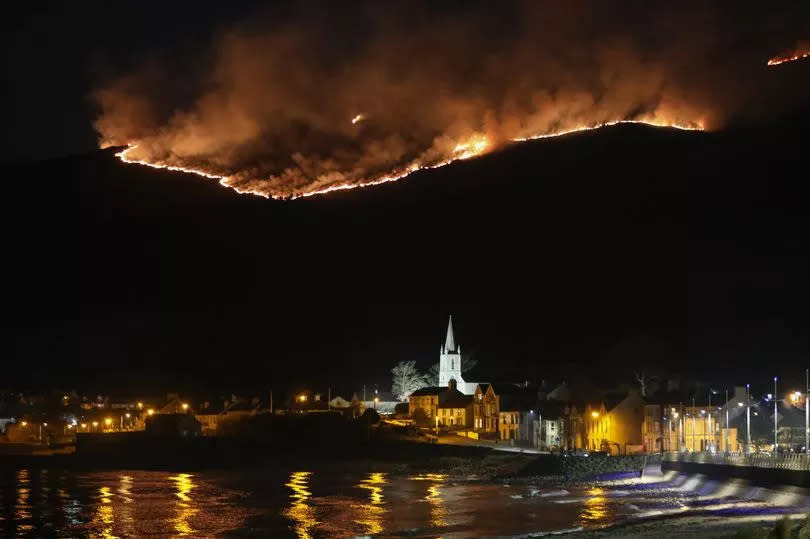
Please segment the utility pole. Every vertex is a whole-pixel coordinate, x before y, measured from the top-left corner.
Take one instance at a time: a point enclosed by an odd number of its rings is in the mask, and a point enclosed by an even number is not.
[[[806,369],[806,383],[805,406],[805,418],[806,422],[805,437],[805,453],[806,455],[810,454],[810,369]]]
[[[726,425],[725,430],[725,453],[728,454],[729,452],[729,420],[728,391],[726,388],[725,393],[726,400],[725,409],[725,420]]]
[[[778,449],[778,426],[777,405],[778,401],[777,386],[777,378],[775,375],[774,380],[774,396],[773,394],[774,405],[774,457]]]
[[[273,392],[271,389],[270,394],[270,407],[269,405],[270,410],[270,414],[273,415],[274,411]]]
[[[715,441],[714,432],[711,420],[712,405],[711,401],[712,395],[712,390],[713,389],[709,388],[708,413],[707,419],[708,425],[708,429],[711,434],[710,451],[714,451]]]
[[[331,387],[329,387],[328,390],[328,411],[331,411]]]

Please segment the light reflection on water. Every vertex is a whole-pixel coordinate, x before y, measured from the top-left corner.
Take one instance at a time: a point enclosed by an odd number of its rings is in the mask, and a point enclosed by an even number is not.
[[[384,504],[383,485],[387,484],[385,473],[371,473],[356,486],[368,491],[369,503],[363,504],[355,504],[354,507],[358,513],[357,517],[354,521],[366,528],[365,533],[368,535],[378,535],[383,532],[383,517],[386,511]]]
[[[24,468],[17,471],[16,479],[17,483],[16,489],[17,493],[16,503],[14,516],[15,521],[19,522],[18,530],[25,533],[32,530],[30,506],[29,502],[30,492],[30,471]]]
[[[579,525],[587,528],[603,526],[612,523],[613,517],[609,509],[608,500],[605,494],[605,489],[597,487],[587,489],[587,496],[584,500],[582,510],[579,516]]]
[[[190,523],[190,519],[199,511],[192,503],[191,492],[195,486],[192,480],[193,475],[182,473],[169,478],[174,482],[177,489],[176,496],[178,499],[176,506],[176,515],[172,520],[175,532],[181,536],[188,535],[196,532]]]
[[[630,482],[586,488],[541,488],[517,484],[470,483],[439,474],[399,475],[379,472],[299,471],[292,472],[276,469],[189,473],[130,471],[79,472],[22,468],[0,472],[0,537],[28,536],[105,537],[173,536],[211,537],[247,528],[260,536],[293,536],[305,539],[319,537],[376,536],[464,537],[514,535],[574,528],[596,529],[624,520],[648,517],[677,517],[697,513],[735,518],[776,517],[792,509],[745,497],[721,496],[722,484],[712,484],[698,492],[683,490],[675,480],[655,483]],[[810,499],[803,490],[790,497],[794,506]],[[793,507],[801,513],[807,508]]]
[[[318,524],[315,518],[315,510],[307,503],[312,494],[308,487],[311,472],[303,471],[297,471],[290,474],[289,481],[284,485],[291,489],[291,504],[286,512],[286,516],[293,521],[296,534],[300,539],[311,539],[310,530]]]

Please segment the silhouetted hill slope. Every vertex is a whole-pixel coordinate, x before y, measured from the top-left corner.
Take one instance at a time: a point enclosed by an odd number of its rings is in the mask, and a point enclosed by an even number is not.
[[[4,209],[10,292],[7,306],[14,315],[8,354],[16,365],[39,365],[41,376],[86,383],[89,374],[135,381],[159,376],[167,384],[199,380],[214,384],[251,379],[259,385],[298,379],[305,385],[313,370],[360,384],[389,379],[388,371],[398,359],[417,359],[425,369],[434,361],[447,314],[453,312],[461,325],[461,342],[482,361],[495,361],[515,377],[546,376],[566,369],[566,363],[596,364],[616,342],[650,335],[685,366],[702,364],[721,344],[711,338],[714,320],[729,320],[732,334],[744,333],[747,319],[770,313],[794,323],[807,319],[798,299],[810,296],[806,281],[784,284],[807,268],[806,136],[800,128],[701,133],[625,125],[581,134],[520,144],[484,157],[417,174],[395,183],[288,202],[271,201],[236,193],[204,178],[120,163],[109,149],[91,155],[6,167]],[[426,334],[412,335],[413,327],[425,327]]]

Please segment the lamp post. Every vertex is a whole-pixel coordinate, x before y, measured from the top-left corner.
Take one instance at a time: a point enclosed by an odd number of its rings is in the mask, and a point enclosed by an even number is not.
[[[728,391],[726,388],[725,393],[726,400],[725,409],[725,453],[728,454],[729,452],[729,418],[728,395]]]
[[[751,439],[750,432],[750,384],[746,384],[746,446],[745,451],[746,455],[750,454]]]
[[[806,455],[810,454],[810,369],[806,369],[806,384],[805,407],[805,420],[806,424],[805,431],[805,453]]]
[[[692,451],[695,452],[696,450],[696,412],[695,397],[693,397],[693,404],[692,417],[693,421],[692,444]]]
[[[778,400],[777,385],[777,381],[778,379],[775,375],[774,379],[774,456],[778,449],[778,427],[777,404]]]

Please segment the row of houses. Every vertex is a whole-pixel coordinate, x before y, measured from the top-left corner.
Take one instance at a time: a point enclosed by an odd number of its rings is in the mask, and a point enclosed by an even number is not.
[[[607,394],[596,400],[576,402],[565,384],[548,393],[517,384],[480,383],[471,395],[463,394],[452,378],[446,387],[426,387],[413,392],[409,399],[409,415],[417,424],[462,433],[479,439],[502,440],[535,447],[544,450],[583,450],[608,452],[612,454],[627,454],[670,450],[719,451],[739,451],[741,447],[736,427],[726,428],[718,410],[713,414],[677,404],[669,405],[642,398],[638,391],[630,390]]]

